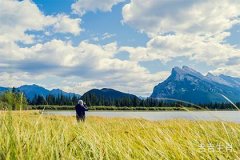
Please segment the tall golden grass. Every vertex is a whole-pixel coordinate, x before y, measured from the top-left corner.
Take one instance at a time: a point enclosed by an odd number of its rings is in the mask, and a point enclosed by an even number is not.
[[[74,117],[52,116],[41,115],[36,112],[0,112],[0,159],[19,159],[23,160],[30,159],[36,160],[47,159],[64,159],[68,160],[77,159],[112,159],[117,160],[124,159],[135,159],[139,160],[144,159],[182,159],[186,160],[211,159],[240,159],[240,124],[221,122],[193,121],[183,120],[149,121],[141,119],[108,118],[88,117],[85,123],[77,123]]]

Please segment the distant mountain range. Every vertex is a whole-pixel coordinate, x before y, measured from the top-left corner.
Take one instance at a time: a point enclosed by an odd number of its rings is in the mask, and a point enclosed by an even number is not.
[[[224,75],[216,76],[210,73],[205,76],[199,72],[193,69],[186,66],[184,66],[181,68],[177,67],[173,68],[170,76],[164,81],[160,83],[154,87],[153,92],[150,97],[153,98],[165,99],[167,98],[172,99],[176,99],[184,101],[191,102],[197,104],[201,103],[203,104],[207,103],[222,102],[227,102],[223,95],[227,97],[234,102],[240,102],[240,78],[236,78]],[[34,84],[35,85],[24,85],[16,88],[25,94],[28,99],[32,100],[35,95],[40,95],[45,97],[48,95],[53,95],[55,96],[62,95],[70,97],[75,96],[80,97],[79,94],[72,93],[68,93],[58,89],[49,90],[42,87]],[[116,90],[107,88],[101,89],[93,89],[83,94],[82,99],[86,98],[91,95],[93,95],[98,99],[112,99],[112,100],[128,98],[131,99],[145,99],[145,98],[134,96],[136,95],[121,92]],[[0,87],[0,93],[8,90],[11,88],[9,88]]]
[[[195,103],[200,103],[221,102],[227,102],[223,97],[223,95],[227,97],[234,102],[240,102],[240,79],[224,75],[216,76],[210,73],[205,76],[198,72],[193,69],[186,66],[184,66],[181,68],[177,67],[173,68],[170,76],[163,82],[154,87],[152,95],[149,97],[156,98],[168,98],[181,100],[190,102]]]
[[[59,89],[57,89],[49,90],[37,85],[33,84],[34,85],[24,85],[17,88],[16,89],[24,93],[27,98],[27,99],[31,100],[33,99],[35,95],[39,95],[45,97],[49,95],[52,95],[56,97],[59,95],[61,95],[69,97],[73,97],[74,95],[78,97],[80,97],[80,95],[78,94],[72,93],[68,93],[63,91]],[[8,88],[0,87],[0,92],[3,92],[11,89],[12,88]]]
[[[112,89],[106,88],[104,88],[100,90],[98,89],[93,89],[89,91],[84,94],[83,94],[81,98],[83,99],[87,99],[87,97],[95,95],[94,96],[98,99],[109,99],[107,100],[111,99],[114,100],[127,98],[132,99],[136,98],[137,100],[138,98],[138,97],[132,94],[125,93]]]
[[[9,88],[1,87],[0,88],[0,92],[1,92],[9,90]]]

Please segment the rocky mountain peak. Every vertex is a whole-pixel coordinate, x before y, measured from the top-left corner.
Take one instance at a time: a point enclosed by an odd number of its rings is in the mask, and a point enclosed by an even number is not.
[[[205,76],[199,72],[187,66],[183,66],[182,68],[178,67],[174,67],[172,70],[172,74],[166,80],[154,87],[153,92],[151,96],[153,98],[172,98],[186,101],[196,103],[224,102],[226,100],[220,95],[224,95],[230,99],[234,102],[240,101],[240,78],[235,78],[228,76],[217,76],[209,73]]]

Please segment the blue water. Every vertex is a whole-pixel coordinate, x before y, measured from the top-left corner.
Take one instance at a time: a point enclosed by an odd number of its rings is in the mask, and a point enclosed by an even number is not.
[[[133,111],[88,111],[90,112],[86,112],[86,116],[92,116],[109,117],[113,117],[134,118],[141,118],[149,120],[159,120],[178,119],[201,120],[214,120],[235,122],[240,123],[240,111],[195,111],[191,112],[179,111],[169,111],[155,112]],[[56,115],[73,116],[75,115],[75,111],[44,111],[44,114],[49,115]]]

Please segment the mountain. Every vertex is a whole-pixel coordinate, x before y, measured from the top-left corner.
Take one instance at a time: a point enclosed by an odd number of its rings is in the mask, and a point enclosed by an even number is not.
[[[240,88],[240,78],[237,78],[224,75],[220,75],[219,77],[227,82],[233,87],[235,87]]]
[[[87,99],[87,97],[94,96],[98,99],[103,99],[108,100],[106,99],[110,100],[108,99],[114,100],[127,98],[132,99],[138,99],[138,97],[132,94],[125,93],[112,89],[106,88],[104,88],[100,90],[98,89],[93,89],[89,91],[82,95],[81,99]]]
[[[210,73],[205,76],[198,72],[193,69],[186,66],[184,66],[181,68],[177,67],[173,68],[170,76],[163,82],[154,87],[153,92],[151,96],[153,98],[168,98],[181,100],[194,103],[199,103],[222,102],[226,102],[222,95],[226,96],[234,102],[240,102],[240,79],[224,75],[216,76]]]
[[[9,90],[9,88],[4,87],[0,87],[0,92],[3,92]]]
[[[50,94],[49,90],[46,89],[40,86],[34,84],[32,85],[24,85],[20,87],[16,88],[20,91],[24,93],[27,98],[31,100],[32,99],[33,99],[35,95],[39,95],[45,97]]]
[[[33,99],[35,95],[39,95],[45,97],[49,95],[52,95],[56,97],[59,95],[61,95],[69,97],[73,97],[74,95],[78,97],[80,97],[80,95],[78,94],[72,93],[68,93],[63,91],[59,89],[55,89],[51,90],[46,89],[43,87],[33,84],[34,85],[24,85],[17,88],[16,89],[24,93],[27,98],[27,99],[31,100]],[[9,90],[9,88],[0,87],[0,92],[3,92]]]

